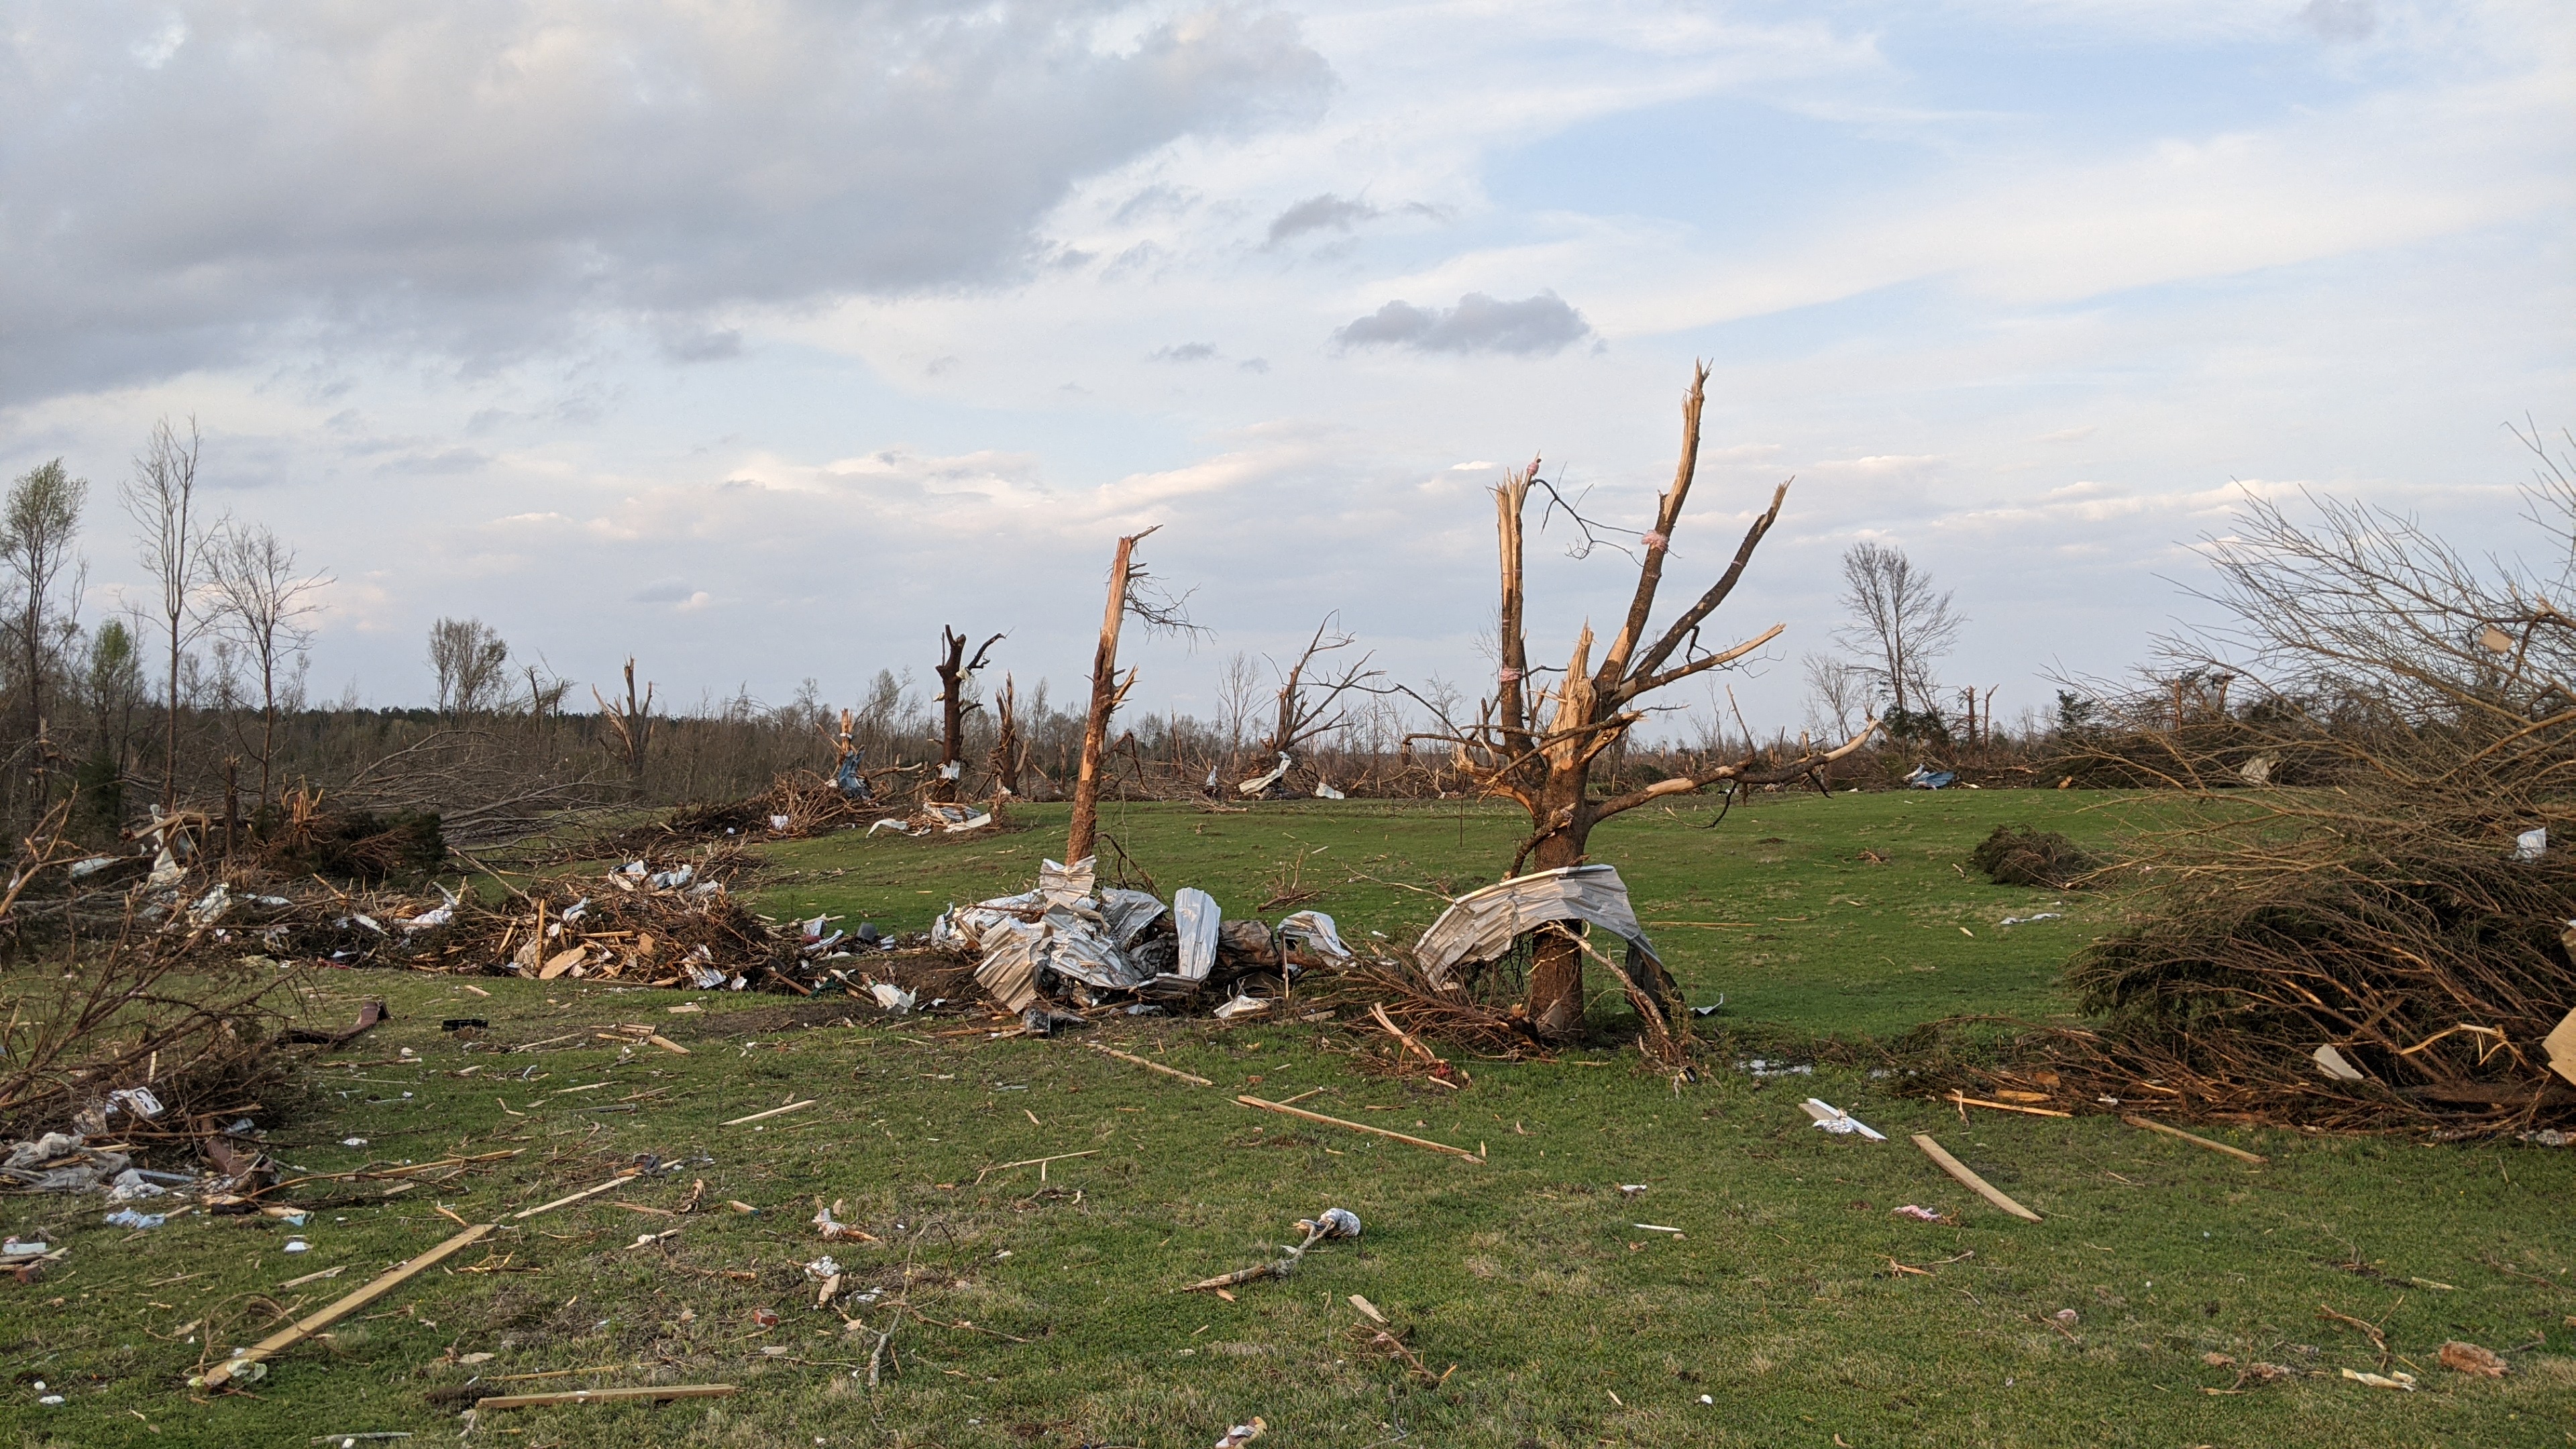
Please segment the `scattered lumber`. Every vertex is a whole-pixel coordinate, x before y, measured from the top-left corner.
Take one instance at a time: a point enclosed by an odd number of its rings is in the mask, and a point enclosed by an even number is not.
[[[1944,1149],[1929,1134],[1912,1134],[1912,1142],[1950,1176],[1979,1194],[1996,1207],[2014,1216],[2033,1222],[2042,1221],[2040,1215],[2025,1207],[1987,1182]]]
[[[1970,1106],[2036,1116],[2060,1118],[2070,1118],[2072,1114],[2065,1111],[2017,1104],[1968,1096],[1955,1089],[1948,1094],[1948,1099],[1963,1108]]]
[[[1212,1080],[1097,1043],[1085,1043],[1093,1049],[1106,1055],[1197,1086],[1206,1087],[1215,1085]]]
[[[1479,1154],[1458,1147],[1360,1123],[1332,1117],[1248,1095],[1239,1095],[1234,1099],[1243,1105],[1392,1140],[1476,1162],[1485,1161]]]
[[[660,1402],[684,1399],[727,1397],[738,1393],[738,1387],[730,1384],[699,1384],[567,1391],[483,1397],[476,1404],[477,1412],[538,1407],[634,1402]]]
[[[213,1366],[205,1376],[205,1387],[218,1389],[245,1366],[264,1360],[317,1333],[382,1296],[418,1274],[483,1239],[494,1230],[494,1224],[483,1223],[471,1227],[381,1275],[324,1308],[261,1340],[242,1354]]]
[[[623,1185],[640,1175],[637,1169],[627,1169],[604,1183],[513,1214],[513,1221],[521,1220],[607,1192]]]
[[[728,1127],[750,1123],[796,1111],[815,1104],[818,1099],[805,1099],[724,1122],[720,1125]]]
[[[2165,1135],[2254,1164],[2268,1163],[2267,1157],[2182,1130],[2136,1114],[2122,1114],[2121,1120],[2129,1125]]]

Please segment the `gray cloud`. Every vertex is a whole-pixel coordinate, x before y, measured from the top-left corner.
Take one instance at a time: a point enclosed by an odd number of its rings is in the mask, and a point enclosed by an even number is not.
[[[1576,310],[1548,290],[1519,301],[1502,301],[1482,293],[1464,294],[1454,308],[1418,307],[1402,300],[1390,301],[1377,312],[1355,320],[1334,332],[1333,339],[1340,347],[1399,346],[1418,351],[1457,353],[1495,352],[1525,355],[1553,354],[1593,333],[1591,327]]]
[[[23,11],[0,36],[0,89],[13,99],[0,144],[1,395],[12,400],[222,364],[272,342],[428,349],[487,366],[606,322],[649,320],[656,335],[718,338],[701,317],[723,306],[786,304],[1008,280],[1046,261],[1033,229],[1075,182],[1191,134],[1233,134],[1311,112],[1332,82],[1328,67],[1282,15],[1225,7],[1162,22],[1117,51],[1094,47],[1113,0],[972,5],[949,0],[755,0],[715,7],[663,0],[606,8],[512,0],[434,7],[359,7],[318,0],[195,10],[174,24],[167,5],[103,2]]]
[[[1325,229],[1350,230],[1355,223],[1372,219],[1382,214],[1378,208],[1364,201],[1326,193],[1299,202],[1289,207],[1271,222],[1268,231],[1268,243],[1275,245],[1307,232]]]
[[[1200,342],[1190,342],[1174,346],[1169,346],[1159,349],[1150,355],[1149,360],[1178,363],[1205,361],[1216,357],[1219,351],[1211,344]]]
[[[696,590],[689,584],[678,580],[662,580],[636,591],[629,596],[631,602],[653,604],[684,603],[693,596]]]
[[[2297,19],[2326,42],[2354,42],[2366,39],[2376,31],[2378,18],[2373,0],[2310,0],[2299,13]]]

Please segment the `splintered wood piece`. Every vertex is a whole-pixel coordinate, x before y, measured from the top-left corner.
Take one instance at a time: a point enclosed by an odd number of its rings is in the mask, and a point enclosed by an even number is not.
[[[1987,1182],[1944,1149],[1930,1135],[1912,1134],[1912,1142],[1949,1175],[1982,1196],[1996,1207],[2014,1216],[2030,1221],[2042,1221],[2041,1217]]]
[[[206,1388],[219,1388],[246,1365],[259,1362],[311,1336],[370,1303],[420,1273],[484,1238],[494,1230],[494,1225],[487,1223],[473,1226],[388,1271],[326,1307],[265,1338],[240,1355],[217,1364],[205,1375]]]
[[[1954,1089],[1949,1095],[1950,1100],[1963,1107],[1971,1106],[2028,1115],[2061,1118],[2068,1118],[2073,1115],[2066,1111],[2022,1105],[1968,1096]]]
[[[1243,1105],[1392,1140],[1476,1162],[1484,1161],[1476,1153],[1454,1146],[1325,1115],[1247,1095],[1239,1095],[1234,1099]]]
[[[514,1221],[521,1220],[598,1195],[624,1185],[637,1177],[640,1173],[631,1169],[603,1183],[544,1204],[520,1211],[512,1215]]]
[[[2219,1142],[2134,1114],[2123,1114],[2121,1120],[2132,1126],[2170,1136],[2197,1146],[2234,1157],[2250,1163],[2263,1164],[2269,1160],[2265,1156]]]
[[[632,1402],[651,1402],[732,1396],[738,1392],[737,1386],[728,1384],[701,1384],[569,1391],[484,1397],[476,1402],[477,1411]]]
[[[741,1125],[799,1110],[815,1104],[818,1099],[806,1099],[727,1121],[719,1125],[728,1126]]]
[[[1213,1086],[1212,1080],[1096,1043],[1085,1043],[1093,1049],[1111,1057],[1202,1087]]]

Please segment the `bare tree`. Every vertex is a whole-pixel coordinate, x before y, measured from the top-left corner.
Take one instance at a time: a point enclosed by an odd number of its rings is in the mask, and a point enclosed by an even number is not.
[[[653,712],[654,684],[648,680],[640,699],[636,691],[635,660],[630,656],[623,668],[625,691],[622,705],[610,703],[593,687],[594,700],[598,702],[603,719],[615,736],[616,744],[631,778],[641,782],[655,728]],[[843,741],[846,748],[850,725],[845,715],[843,726]]]
[[[1235,651],[1226,661],[1218,683],[1218,705],[1227,753],[1223,768],[1229,773],[1235,772],[1245,741],[1245,733],[1264,684],[1250,657],[1242,651]]]
[[[1955,613],[1952,594],[1935,590],[1929,575],[1917,570],[1901,550],[1864,540],[1847,550],[1841,562],[1846,587],[1841,601],[1851,618],[1837,636],[1868,661],[1859,666],[1891,703],[1893,717],[1937,710],[1931,664],[1950,651],[1965,620]]]
[[[191,598],[204,576],[205,526],[193,517],[193,496],[202,442],[193,416],[184,441],[166,417],[159,421],[135,461],[135,474],[120,490],[123,507],[141,529],[140,562],[159,589],[158,617],[166,632],[167,655],[164,776],[161,807],[164,815],[176,810],[176,766],[183,651],[205,626]]]
[[[1326,668],[1318,673],[1318,664],[1324,657],[1353,646],[1357,638],[1334,628],[1338,615],[1326,616],[1295,663],[1282,675],[1275,695],[1276,717],[1260,748],[1264,754],[1288,753],[1307,740],[1340,727],[1350,718],[1341,703],[1348,695],[1384,692],[1384,671],[1370,668],[1370,654],[1343,666],[1337,674]]]
[[[257,675],[260,690],[262,730],[259,746],[259,808],[270,800],[282,669],[300,677],[300,664],[314,636],[308,622],[318,607],[309,596],[330,582],[328,574],[300,574],[295,552],[264,524],[219,529],[206,553],[215,602],[216,627],[243,652],[248,668]]]
[[[505,671],[509,655],[508,645],[496,631],[479,619],[440,618],[431,626],[427,654],[435,677],[437,710],[453,721],[498,708],[507,685]]]
[[[77,631],[68,609],[56,599],[64,569],[72,566],[71,547],[90,485],[67,474],[58,458],[21,476],[11,487],[0,523],[0,565],[17,591],[16,608],[8,623],[14,664],[22,679],[26,739],[36,746],[34,766],[40,782],[45,768],[46,711],[45,684],[60,646]]]
[[[1866,716],[1868,701],[1866,697],[1867,675],[1846,662],[1827,655],[1812,652],[1804,656],[1803,667],[1808,688],[1807,705],[1807,725],[1816,735],[1834,739],[1848,738],[1854,716]]]
[[[966,713],[980,706],[966,696],[974,674],[986,664],[990,649],[1007,636],[997,633],[984,641],[969,660],[965,652],[969,637],[943,625],[942,658],[935,671],[941,683],[942,753],[929,797],[936,801],[958,800],[963,771],[964,725]]]
[[[1537,476],[1538,464],[1511,473],[1495,492],[1501,573],[1498,686],[1470,727],[1447,722],[1433,737],[1451,745],[1459,768],[1483,794],[1508,797],[1526,809],[1533,827],[1512,862],[1550,869],[1582,863],[1590,830],[1599,822],[1651,801],[1694,792],[1720,780],[1794,779],[1859,747],[1876,725],[1871,720],[1844,745],[1773,762],[1754,749],[1731,761],[1699,763],[1686,773],[1602,799],[1590,793],[1592,765],[1650,714],[1647,698],[1677,682],[1736,662],[1780,635],[1780,623],[1731,646],[1710,651],[1701,641],[1701,628],[1735,588],[1756,549],[1778,518],[1789,485],[1783,482],[1746,532],[1727,569],[1659,633],[1648,635],[1659,589],[1694,478],[1707,367],[1699,365],[1684,402],[1682,447],[1674,481],[1660,496],[1651,526],[1634,537],[1642,553],[1633,594],[1618,632],[1597,666],[1591,661],[1595,637],[1585,624],[1555,688],[1535,687],[1524,635],[1524,511],[1533,488],[1547,489],[1553,508],[1565,502]],[[1581,1023],[1584,946],[1569,935],[1544,934],[1530,974],[1526,1007],[1534,1030],[1551,1040],[1571,1036]],[[1661,1012],[1667,1038],[1678,1038],[1684,1019],[1671,1018],[1668,982],[1631,982],[1641,1012]],[[1567,509],[1589,552],[1603,528]]]

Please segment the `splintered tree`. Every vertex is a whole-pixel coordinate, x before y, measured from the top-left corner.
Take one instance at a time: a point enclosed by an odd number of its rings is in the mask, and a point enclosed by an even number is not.
[[[960,798],[963,770],[964,724],[967,711],[980,707],[965,694],[972,675],[984,667],[991,648],[1007,636],[997,632],[976,649],[970,662],[965,651],[969,637],[943,625],[942,658],[935,671],[941,683],[942,755],[928,798],[938,802],[953,802]]]
[[[1659,632],[1649,634],[1657,597],[1694,481],[1707,367],[1696,367],[1684,404],[1682,445],[1674,483],[1659,496],[1651,526],[1638,536],[1638,577],[1620,628],[1596,666],[1593,629],[1585,623],[1555,688],[1536,687],[1525,640],[1524,512],[1534,487],[1562,506],[1533,463],[1495,488],[1500,562],[1499,665],[1496,691],[1482,701],[1474,725],[1448,722],[1431,738],[1451,745],[1457,766],[1482,794],[1509,798],[1527,810],[1532,828],[1514,855],[1513,872],[1582,864],[1590,830],[1601,821],[1655,800],[1696,792],[1712,784],[1794,780],[1860,747],[1877,726],[1873,719],[1839,746],[1778,759],[1748,745],[1746,754],[1617,794],[1597,797],[1590,786],[1592,766],[1649,715],[1649,697],[1682,680],[1735,663],[1783,633],[1781,623],[1721,650],[1703,647],[1700,631],[1738,583],[1758,546],[1777,521],[1789,485],[1784,481],[1748,529],[1724,572]],[[1584,947],[1568,935],[1541,934],[1528,983],[1527,1013],[1541,1037],[1564,1040],[1582,1025]],[[1640,1012],[1661,1014],[1671,1035],[1679,1036],[1668,982],[1634,982]],[[1568,510],[1590,549],[1598,527]]]
[[[996,797],[1017,797],[1028,760],[1028,747],[1022,740],[1018,727],[1015,682],[1006,672],[1004,685],[995,699],[996,725],[994,744],[988,756],[987,766]]]
[[[1281,675],[1275,697],[1276,717],[1261,745],[1262,753],[1274,756],[1289,753],[1302,744],[1349,722],[1341,701],[1351,693],[1384,693],[1383,671],[1371,668],[1368,654],[1335,670],[1331,655],[1356,645],[1356,637],[1336,629],[1337,615],[1326,616],[1295,663]]]
[[[1155,526],[1118,540],[1111,569],[1103,619],[1090,680],[1090,700],[1075,784],[1065,860],[1073,864],[1092,854],[1096,843],[1099,787],[1108,744],[1107,731],[1110,719],[1136,681],[1132,668],[1122,682],[1117,673],[1117,653],[1123,622],[1131,613],[1152,630],[1192,631],[1181,602],[1151,587],[1134,557],[1135,545],[1156,530]]]

